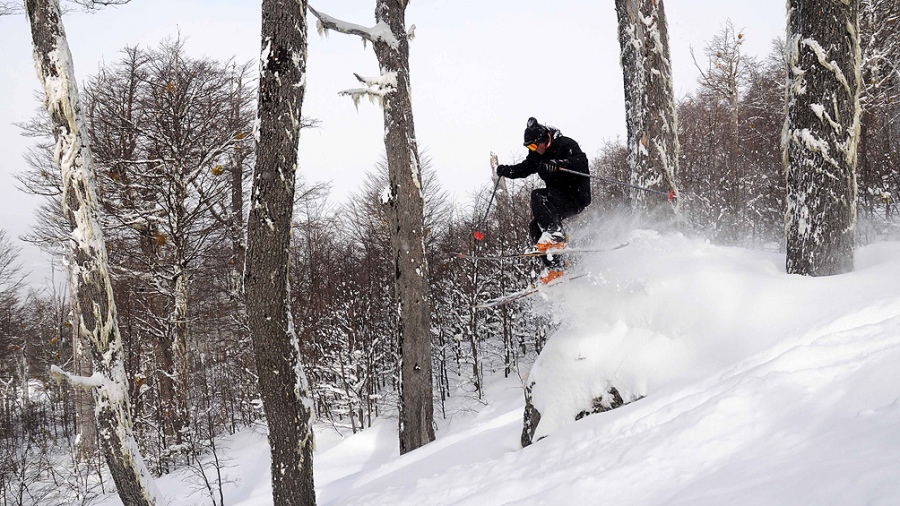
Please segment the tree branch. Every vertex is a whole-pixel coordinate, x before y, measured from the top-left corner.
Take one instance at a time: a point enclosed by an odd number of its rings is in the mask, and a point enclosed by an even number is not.
[[[0,16],[16,14],[19,14],[23,12],[21,2],[0,2]]]
[[[67,372],[54,364],[51,368],[51,375],[59,382],[66,381],[74,387],[86,391],[90,391],[94,388],[98,388],[102,386],[104,382],[103,377],[100,373],[95,372],[89,377],[75,375]]]
[[[393,34],[390,28],[384,21],[380,21],[374,26],[370,28],[355,24],[342,21],[317,11],[310,5],[306,6],[314,15],[318,19],[317,28],[321,36],[326,30],[331,30],[346,34],[359,36],[365,41],[373,42],[374,43],[379,41],[384,42],[394,47],[398,46],[399,42]]]

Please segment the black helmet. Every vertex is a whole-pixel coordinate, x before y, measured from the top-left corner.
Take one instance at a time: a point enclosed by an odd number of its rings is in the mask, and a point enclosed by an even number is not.
[[[530,117],[527,122],[527,125],[524,134],[524,145],[535,144],[539,144],[546,141],[550,130],[546,127],[538,123],[534,117]]]

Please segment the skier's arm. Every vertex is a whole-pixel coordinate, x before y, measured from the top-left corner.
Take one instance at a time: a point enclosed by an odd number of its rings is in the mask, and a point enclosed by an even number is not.
[[[514,179],[526,177],[536,173],[540,167],[539,156],[532,152],[529,152],[524,161],[517,164],[505,166],[504,177]]]
[[[589,165],[587,157],[581,150],[577,143],[573,142],[568,146],[563,149],[563,157],[555,159],[550,163],[555,166],[587,174],[589,173]]]

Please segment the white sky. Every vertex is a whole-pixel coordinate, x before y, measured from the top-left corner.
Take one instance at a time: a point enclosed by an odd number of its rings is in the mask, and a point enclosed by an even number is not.
[[[461,200],[489,181],[489,152],[497,152],[502,163],[524,154],[520,139],[528,116],[534,116],[573,137],[591,158],[606,140],[625,136],[624,103],[613,1],[579,0],[556,2],[525,0],[413,0],[407,11],[407,24],[418,26],[411,47],[413,104],[418,144],[430,157],[443,187]],[[382,115],[378,106],[362,101],[357,112],[350,98],[337,96],[338,91],[359,86],[352,74],[377,76],[378,63],[371,47],[364,48],[358,37],[332,33],[325,39],[316,34],[314,17],[310,16],[308,82],[302,114],[322,121],[321,129],[305,131],[300,145],[301,175],[309,181],[334,181],[333,201],[343,202],[383,153]],[[260,45],[260,10],[258,1],[134,0],[130,4],[92,14],[73,12],[64,19],[79,83],[95,72],[102,61],[115,61],[122,46],[136,44],[153,45],[180,30],[191,53],[242,61],[257,59]],[[0,208],[0,224],[13,238],[27,232],[37,200],[15,191],[13,174],[26,169],[22,156],[29,143],[12,123],[28,120],[39,105],[31,96],[39,88],[31,57],[30,34],[25,16],[0,17],[0,174],[3,202]],[[667,7],[676,95],[680,97],[694,88],[697,74],[691,60],[690,47],[699,53],[728,17],[745,32],[745,54],[763,56],[768,53],[771,39],[784,34],[785,0],[669,0]],[[374,0],[333,0],[312,5],[344,21],[370,26],[374,24]],[[42,282],[50,270],[35,249],[23,245],[26,268],[37,270],[31,282]]]

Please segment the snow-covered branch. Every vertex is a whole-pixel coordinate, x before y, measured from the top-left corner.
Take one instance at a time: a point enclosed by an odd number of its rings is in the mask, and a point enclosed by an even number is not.
[[[66,381],[74,387],[87,391],[103,386],[104,382],[104,379],[102,375],[96,372],[88,377],[75,375],[67,372],[54,364],[51,368],[51,373],[57,382]]]
[[[339,95],[351,97],[358,109],[359,102],[362,97],[367,97],[374,102],[377,100],[380,106],[383,99],[387,94],[396,90],[397,84],[397,72],[389,72],[377,77],[363,77],[358,74],[354,74],[358,80],[366,86],[365,88],[358,88],[339,91]]]
[[[370,28],[364,26],[342,21],[328,15],[319,12],[309,5],[306,7],[317,17],[317,30],[320,35],[326,35],[328,30],[331,30],[350,35],[356,35],[360,37],[365,41],[374,42],[380,41],[385,43],[396,49],[399,45],[399,42],[392,32],[388,24],[383,21],[379,21],[376,25]],[[410,34],[414,34],[414,27],[410,30]]]

